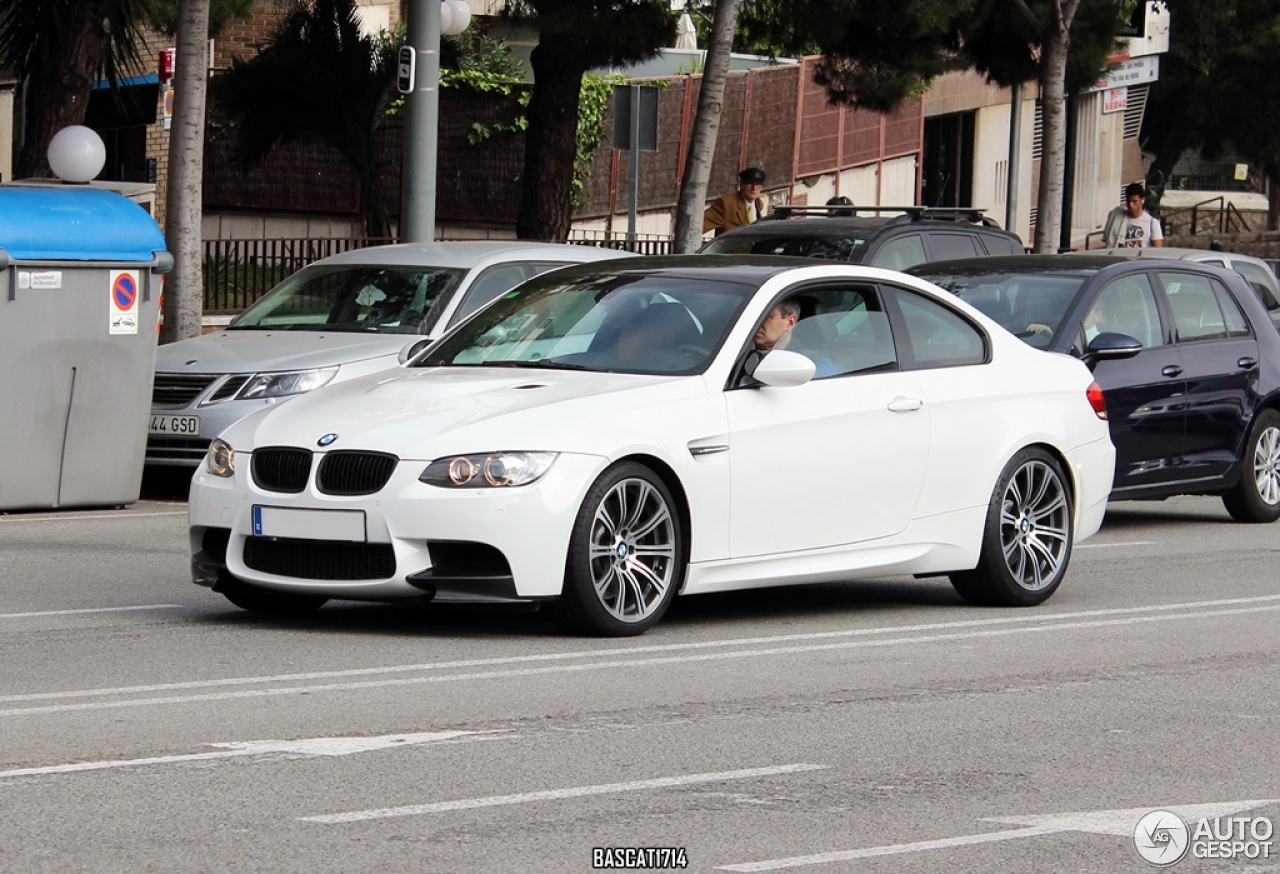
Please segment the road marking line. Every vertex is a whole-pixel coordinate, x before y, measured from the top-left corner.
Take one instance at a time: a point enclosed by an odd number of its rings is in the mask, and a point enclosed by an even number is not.
[[[1090,542],[1088,543],[1077,544],[1074,549],[1106,548],[1154,545],[1160,542],[1158,541],[1141,540],[1143,541],[1095,543]]]
[[[684,786],[821,770],[829,766],[799,763],[788,765],[706,773],[550,790],[376,809],[334,814],[300,817],[300,821],[333,824],[520,804]]]
[[[816,652],[999,637],[1020,634],[1078,629],[1088,629],[1162,621],[1174,621],[1246,614],[1280,610],[1280,604],[1186,615],[1139,616],[1091,622],[1080,622],[876,640],[865,640],[655,658],[609,661],[469,673],[298,686],[179,696],[51,705],[0,710],[0,717],[31,715],[154,705],[169,705],[334,691],[396,687],[445,682],[497,680],[533,676],[624,668],[648,667]]]
[[[1033,827],[1024,829],[1010,830],[940,839],[843,851],[839,851],[723,866],[718,866],[716,870],[740,872],[753,872],[768,871],[884,856],[1002,841],[1061,833],[1062,829],[1047,827]]]
[[[758,872],[954,847],[1070,832],[1126,837],[1132,837],[1135,823],[1146,813],[1161,807],[1168,807],[1189,822],[1200,817],[1216,817],[1280,803],[1271,799],[1196,805],[1153,805],[1143,808],[1100,810],[1040,815],[987,818],[983,821],[1026,826],[1020,829],[843,851],[839,851],[720,866],[716,870],[743,872]]]
[[[184,605],[166,604],[145,605],[102,608],[87,608],[4,614],[0,614],[0,619],[16,619],[53,616],[149,610],[166,609],[179,609]]]
[[[0,514],[0,524],[28,522],[42,522],[77,521],[99,519],[129,519],[143,517],[188,516],[188,511],[149,512],[145,513],[139,512],[132,513],[123,511],[109,514],[78,515],[70,514],[57,516],[13,517]]]
[[[1113,608],[1052,614],[1036,611],[996,618],[820,632],[812,632],[674,644],[643,645],[631,647],[489,658],[314,672],[243,677],[55,692],[0,695],[0,703],[106,696],[285,682],[346,678],[532,663],[573,659],[594,659],[668,652],[685,652],[704,649],[880,635],[997,626],[1037,622],[1048,623],[1094,617],[1131,615],[1145,613],[1280,602],[1280,594],[1127,608]]]
[[[439,743],[465,737],[477,739],[489,739],[477,735],[492,735],[499,732],[442,731],[387,735],[372,737],[327,737],[286,741],[273,740],[206,744],[221,749],[215,752],[149,757],[124,760],[109,760],[38,767],[22,768],[0,771],[0,779],[106,770],[160,764],[169,764],[271,754],[273,753],[312,757],[323,756],[329,757],[408,746]]]

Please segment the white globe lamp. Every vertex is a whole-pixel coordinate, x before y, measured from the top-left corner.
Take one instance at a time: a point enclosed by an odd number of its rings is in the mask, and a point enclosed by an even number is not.
[[[89,127],[73,125],[62,129],[51,138],[47,152],[48,163],[56,176],[65,182],[78,183],[88,183],[100,173],[105,163],[106,151],[101,137]]]
[[[450,35],[458,35],[465,31],[470,22],[471,16],[470,8],[466,0],[446,0],[442,4],[442,33]],[[447,17],[448,23],[445,23]]]

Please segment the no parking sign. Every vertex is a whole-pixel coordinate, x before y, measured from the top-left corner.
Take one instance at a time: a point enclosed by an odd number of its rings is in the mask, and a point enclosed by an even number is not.
[[[109,331],[110,335],[125,334],[138,334],[139,296],[140,285],[139,270],[118,270],[110,272],[110,312]]]

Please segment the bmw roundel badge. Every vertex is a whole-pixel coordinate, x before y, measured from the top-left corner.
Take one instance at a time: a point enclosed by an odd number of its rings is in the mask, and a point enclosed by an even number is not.
[[[321,447],[326,447],[334,443],[338,438],[338,434],[334,433],[327,433],[318,439],[317,445]]]

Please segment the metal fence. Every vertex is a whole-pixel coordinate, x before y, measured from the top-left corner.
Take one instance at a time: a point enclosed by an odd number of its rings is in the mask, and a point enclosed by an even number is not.
[[[203,241],[203,284],[205,313],[232,313],[241,311],[285,278],[313,261],[346,251],[395,242],[391,239],[371,238],[290,238],[286,239],[216,239]]]
[[[389,238],[285,238],[281,239],[213,239],[203,241],[203,310],[206,315],[239,313],[288,276],[315,261],[338,253],[397,242]],[[672,237],[660,235],[638,235],[630,241],[623,235],[578,230],[568,241],[573,244],[597,246],[635,252],[645,255],[669,254],[672,250]]]

